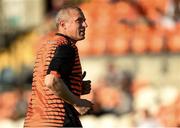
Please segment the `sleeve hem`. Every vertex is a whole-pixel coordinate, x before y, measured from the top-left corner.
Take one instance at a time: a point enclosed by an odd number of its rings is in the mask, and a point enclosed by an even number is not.
[[[50,75],[51,74],[58,78],[61,78],[61,75],[56,71],[50,71]]]

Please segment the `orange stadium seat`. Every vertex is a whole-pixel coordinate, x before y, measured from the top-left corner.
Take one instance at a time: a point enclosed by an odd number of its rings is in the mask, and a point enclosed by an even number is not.
[[[122,2],[118,2],[115,6],[114,8],[116,15],[115,13],[116,17],[118,17],[120,19],[131,19],[136,18],[136,12],[129,4],[129,3],[121,1]]]
[[[149,40],[148,44],[148,48],[149,52],[154,53],[159,53],[163,51],[165,47],[165,43],[163,38],[164,38],[162,34],[160,32],[156,32],[152,31],[150,35],[149,33],[148,42]]]
[[[171,52],[175,53],[180,52],[180,34],[177,33],[177,34],[172,35],[168,37],[168,41],[167,44],[168,48],[170,51]]]
[[[150,30],[149,31],[149,26],[148,26],[145,24],[137,24],[132,30],[132,31],[134,35],[132,35],[131,40],[130,47],[132,52],[134,53],[141,54],[146,52],[148,47],[147,43],[148,44],[147,40],[148,42],[148,37]]]
[[[147,39],[143,37],[139,36],[134,36],[136,37],[132,38],[130,46],[133,53],[141,54],[146,52],[147,50]]]
[[[91,55],[96,56],[100,56],[105,54],[106,52],[106,39],[104,38],[98,37],[100,38],[93,39],[91,42],[90,49],[91,53],[90,51]]]
[[[156,35],[152,36],[151,36],[149,44],[149,48],[150,52],[155,53],[159,53],[163,51],[164,46],[164,42],[162,37],[158,36],[154,36]]]
[[[108,32],[109,32],[109,36],[110,42],[107,43],[107,51],[109,54],[116,55],[123,55],[128,53],[130,48],[129,45],[129,41],[131,37],[132,33],[132,28],[127,25],[123,24],[119,24],[117,25],[111,26],[111,27]]]
[[[87,29],[86,38],[88,40],[89,44],[88,46],[85,46],[80,50],[82,54],[86,54],[87,55],[86,51],[87,51],[89,45],[90,47],[90,54],[95,55],[102,55],[108,52],[109,53],[114,55],[123,54],[127,53],[129,49],[128,37],[125,37],[130,34],[128,28],[122,25],[117,36],[117,29],[119,29],[118,24],[119,26],[119,20],[123,18],[131,18],[137,17],[136,13],[132,7],[126,2],[118,2],[114,4],[111,4],[106,1],[100,0],[94,0],[90,3],[86,3],[81,5],[82,8],[86,8],[86,9],[85,13],[89,15],[89,17],[87,17],[87,22],[90,27]],[[120,35],[122,37],[117,37]]]
[[[123,55],[128,53],[129,49],[129,43],[127,38],[121,37],[120,36],[116,38],[110,42],[106,42],[108,43],[107,46],[108,46],[107,49],[109,54],[112,55]]]

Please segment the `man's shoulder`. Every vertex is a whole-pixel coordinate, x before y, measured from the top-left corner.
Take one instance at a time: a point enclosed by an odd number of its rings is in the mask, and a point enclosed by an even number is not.
[[[42,40],[40,44],[38,45],[36,53],[39,54],[39,52],[44,53],[46,53],[48,51],[54,51],[57,47],[66,46],[68,45],[68,42],[65,37],[52,35],[47,37],[45,38],[47,39]]]
[[[43,42],[41,46],[40,51],[44,50],[44,52],[51,51],[53,51],[57,49],[58,50],[65,51],[74,52],[74,48],[72,47],[70,43],[65,37],[61,36],[56,36],[54,35],[48,38]]]
[[[46,42],[49,44],[55,44],[59,46],[63,45],[67,45],[70,43],[68,41],[65,37],[61,36],[53,36],[53,38],[51,38]]]

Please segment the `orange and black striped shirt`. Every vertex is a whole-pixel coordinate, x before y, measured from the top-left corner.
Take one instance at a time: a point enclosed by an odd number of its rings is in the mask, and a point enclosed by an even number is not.
[[[78,50],[74,42],[74,41],[67,37],[60,34],[56,34],[56,35],[47,41],[44,42],[38,50],[33,72],[32,93],[31,99],[28,108],[24,124],[24,128],[58,128],[63,126],[65,118],[65,110],[64,106],[65,102],[59,97],[54,94],[53,93],[50,89],[46,87],[44,83],[44,79],[47,74],[51,73],[61,78],[68,87],[72,93],[73,93],[77,96],[80,96],[82,87],[81,88],[82,80],[82,72],[81,65],[79,57]]]

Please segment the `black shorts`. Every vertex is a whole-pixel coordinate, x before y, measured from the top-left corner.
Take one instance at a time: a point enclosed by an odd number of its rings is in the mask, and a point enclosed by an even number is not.
[[[73,106],[67,103],[64,104],[65,110],[65,119],[63,127],[77,127],[82,128],[82,125],[79,119],[79,114]]]

